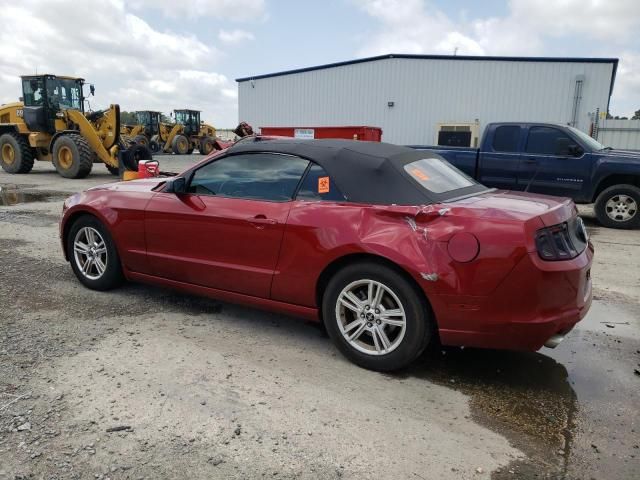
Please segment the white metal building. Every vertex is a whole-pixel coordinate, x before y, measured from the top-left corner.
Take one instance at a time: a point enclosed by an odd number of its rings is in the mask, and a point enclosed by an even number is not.
[[[383,141],[401,144],[437,144],[441,131],[471,131],[469,144],[474,145],[485,124],[494,121],[533,121],[556,122],[573,125],[589,133],[599,113],[606,114],[619,60],[612,58],[488,57],[470,56],[401,55],[386,55],[369,58],[237,79],[239,92],[239,119],[257,127],[295,127],[365,125],[383,128]]]

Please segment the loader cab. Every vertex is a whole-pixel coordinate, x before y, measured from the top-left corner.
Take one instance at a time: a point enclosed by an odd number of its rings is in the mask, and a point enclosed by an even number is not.
[[[137,123],[144,126],[145,134],[149,137],[156,135],[159,135],[160,131],[159,125],[160,123],[160,112],[152,111],[137,111],[136,113]]]
[[[184,134],[188,136],[194,135],[198,135],[200,131],[200,111],[184,109],[185,110],[174,110],[176,123],[180,124],[184,126]]]
[[[50,75],[22,76],[23,118],[29,129],[33,131],[47,132],[51,133],[55,132],[55,120],[59,112],[69,109],[78,110],[84,113],[84,100],[82,88],[84,83],[84,79]]]

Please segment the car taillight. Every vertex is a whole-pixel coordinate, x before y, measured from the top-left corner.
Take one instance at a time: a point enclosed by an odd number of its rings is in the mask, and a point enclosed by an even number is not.
[[[571,221],[538,230],[536,234],[536,245],[539,256],[544,260],[552,261],[567,260],[577,257],[584,249],[587,242],[587,238],[581,239],[583,229],[580,218],[575,217]]]

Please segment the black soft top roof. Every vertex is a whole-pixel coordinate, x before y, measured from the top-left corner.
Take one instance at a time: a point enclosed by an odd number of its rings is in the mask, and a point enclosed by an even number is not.
[[[474,182],[473,186],[438,194],[425,189],[404,170],[405,165],[420,159],[443,158],[433,152],[423,151],[386,143],[345,140],[258,139],[251,141],[243,141],[229,148],[229,154],[256,152],[269,152],[294,155],[308,159],[323,167],[343,194],[352,202],[378,204],[419,205],[443,201],[466,195],[485,191],[486,187]]]

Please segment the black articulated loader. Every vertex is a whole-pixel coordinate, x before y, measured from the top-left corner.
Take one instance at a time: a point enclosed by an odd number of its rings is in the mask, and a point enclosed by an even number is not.
[[[59,174],[68,178],[83,178],[89,174],[94,163],[104,163],[108,170],[116,176],[127,170],[137,170],[138,160],[151,160],[151,153],[145,145],[127,146],[120,136],[120,114],[118,105],[112,105],[106,110],[84,113],[84,79],[51,75],[22,76],[23,101],[0,106],[0,166],[9,173],[27,173],[31,171],[35,160],[52,161]],[[95,93],[92,84],[89,93]]]

